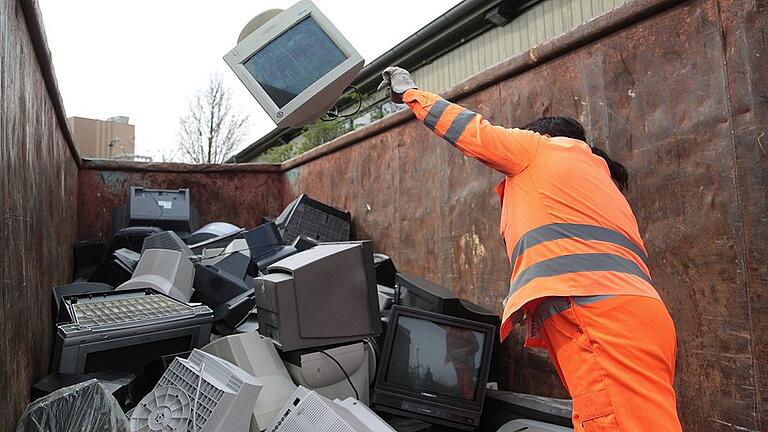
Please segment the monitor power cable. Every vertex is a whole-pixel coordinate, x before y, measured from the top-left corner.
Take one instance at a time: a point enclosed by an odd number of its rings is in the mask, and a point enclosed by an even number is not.
[[[323,350],[318,351],[320,352],[326,356],[334,362],[339,368],[345,376],[347,380],[354,392],[358,401],[360,400],[360,396],[358,391],[354,384],[353,384],[349,375],[340,363],[333,357]]]
[[[353,85],[350,85],[346,88],[351,88],[358,97],[357,106],[355,110],[351,113],[347,114],[339,114],[338,107],[337,105],[334,105],[333,109],[327,112],[324,116],[320,117],[320,120],[328,122],[340,119],[353,117],[359,113],[362,107],[362,102],[363,98],[362,94],[357,87]]]

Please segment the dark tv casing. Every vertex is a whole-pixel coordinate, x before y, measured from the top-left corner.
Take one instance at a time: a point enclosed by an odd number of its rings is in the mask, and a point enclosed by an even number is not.
[[[277,262],[268,268],[268,274],[255,279],[259,327],[260,334],[275,340],[280,350],[287,351],[358,341],[379,334],[381,329],[375,274],[370,241],[357,242],[325,243]],[[354,265],[358,271],[344,271]],[[363,261],[358,263],[351,262],[350,258]]]
[[[372,404],[377,411],[423,420],[431,423],[469,431],[479,426],[484,403],[486,386],[491,360],[493,340],[496,331],[491,325],[400,306],[393,306],[380,364],[378,368]],[[391,354],[399,318],[403,316],[427,320],[432,322],[484,333],[483,354],[474,401],[469,401],[444,395],[428,393],[385,380],[391,365]]]
[[[480,306],[459,297],[449,289],[422,278],[404,273],[397,273],[395,286],[397,299],[397,304],[404,306],[475,321],[483,322],[498,327],[501,323],[498,315],[485,309]],[[424,303],[419,304],[419,300]]]
[[[494,352],[498,352],[500,348],[499,336],[499,330],[501,323],[500,316],[478,305],[459,297],[449,289],[422,278],[404,273],[397,273],[395,287],[395,302],[400,305],[483,323],[493,325],[496,329],[493,348]],[[490,373],[491,381],[497,381],[501,372],[498,360],[494,354]]]

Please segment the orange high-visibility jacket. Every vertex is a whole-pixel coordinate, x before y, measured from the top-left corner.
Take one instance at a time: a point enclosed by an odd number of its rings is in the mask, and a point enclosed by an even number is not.
[[[428,92],[412,89],[404,93],[403,100],[426,126],[468,156],[475,158],[506,176],[496,188],[502,205],[500,229],[512,267],[510,290],[505,302],[500,334],[502,341],[525,315],[530,320],[540,299],[553,296],[637,295],[661,299],[653,286],[647,262],[647,254],[634,216],[628,202],[613,182],[604,159],[592,154],[590,147],[582,141],[564,137],[547,137],[531,131],[493,126],[480,115]]]

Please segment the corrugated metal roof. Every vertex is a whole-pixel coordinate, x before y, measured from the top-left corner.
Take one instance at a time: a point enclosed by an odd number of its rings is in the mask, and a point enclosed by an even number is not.
[[[501,27],[496,27],[467,42],[430,63],[412,72],[415,79],[423,89],[435,92],[439,92],[461,81],[474,75],[488,67],[512,57],[536,45],[560,35],[589,20],[625,2],[627,0],[546,0],[536,4],[524,11],[510,23]]]

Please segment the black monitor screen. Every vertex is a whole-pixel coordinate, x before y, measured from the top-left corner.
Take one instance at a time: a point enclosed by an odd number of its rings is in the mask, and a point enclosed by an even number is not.
[[[319,79],[345,61],[347,57],[312,18],[307,18],[286,31],[249,58],[244,65],[280,109]]]
[[[478,378],[483,361],[484,333],[406,316],[399,316],[392,346],[386,381],[392,383],[415,389],[421,392],[436,393],[471,401],[475,399]]]
[[[136,345],[132,345],[115,348],[109,350],[93,352],[87,355],[84,372],[87,373],[108,370],[114,370],[130,372],[141,372],[148,363],[164,355],[172,354],[187,351],[192,348],[192,336],[182,336],[176,338],[154,341]]]

